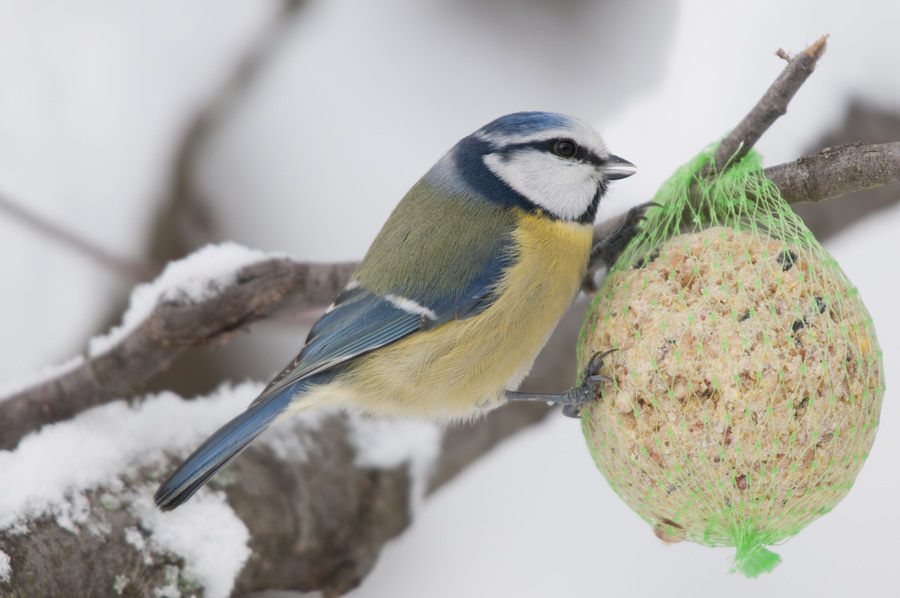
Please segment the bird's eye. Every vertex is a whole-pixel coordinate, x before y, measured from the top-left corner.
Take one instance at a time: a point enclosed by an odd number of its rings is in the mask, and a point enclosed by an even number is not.
[[[569,158],[573,157],[576,154],[577,148],[576,144],[572,141],[568,139],[561,139],[556,141],[553,147],[553,152],[560,157]]]

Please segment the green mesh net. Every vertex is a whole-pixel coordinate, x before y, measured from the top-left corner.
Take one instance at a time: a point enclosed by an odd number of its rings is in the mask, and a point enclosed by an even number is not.
[[[752,153],[722,175],[709,181],[698,174],[712,161],[713,148],[686,164],[662,187],[655,199],[662,207],[650,209],[642,233],[632,241],[609,274],[588,313],[578,346],[581,368],[594,352],[615,348],[600,372],[613,379],[604,385],[602,398],[582,411],[582,428],[597,466],[620,497],[667,542],[687,540],[711,546],[736,546],[734,570],[753,578],[778,566],[780,557],[764,547],[784,541],[835,506],[849,490],[874,441],[884,389],[882,358],[871,319],[853,285],[763,174],[759,154]]]

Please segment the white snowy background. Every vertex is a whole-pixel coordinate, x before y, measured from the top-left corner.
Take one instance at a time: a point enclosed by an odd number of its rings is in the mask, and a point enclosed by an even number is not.
[[[614,185],[601,218],[648,198],[674,168],[734,125],[784,66],[773,54],[779,46],[793,53],[829,32],[829,51],[783,117],[757,146],[770,165],[795,158],[838,125],[849,101],[857,97],[887,109],[900,110],[900,73],[896,43],[900,6],[878,1],[649,2],[566,0],[434,0],[309,0],[254,86],[210,143],[196,174],[224,237],[246,246],[319,261],[358,259],[405,190],[455,141],[500,114],[528,108],[576,114],[596,124],[613,151],[639,165],[639,175]],[[559,416],[509,441],[428,500],[409,530],[386,548],[377,566],[353,597],[550,596],[893,596],[900,584],[898,561],[900,417],[892,382],[900,353],[896,246],[889,242],[900,226],[900,205],[851,227],[826,245],[860,290],[878,329],[889,381],[879,436],[853,490],[837,508],[778,549],[784,563],[772,574],[753,580],[726,574],[733,551],[688,545],[664,546],[609,488],[590,460],[577,423]],[[0,0],[0,194],[123,258],[141,259],[182,130],[273,16],[279,5],[273,1],[210,0],[118,2],[114,0]],[[88,338],[105,330],[111,307],[128,291],[126,281],[0,212],[0,387],[83,352]],[[304,333],[263,324],[252,334],[266,349],[234,366],[234,380],[267,378],[294,355]]]

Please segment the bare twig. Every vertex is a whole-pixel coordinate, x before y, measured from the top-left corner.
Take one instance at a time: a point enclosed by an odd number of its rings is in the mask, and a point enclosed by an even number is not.
[[[722,141],[717,148],[714,158],[715,168],[720,172],[725,170],[733,163],[743,158],[768,128],[781,116],[786,113],[788,103],[813,71],[818,60],[826,49],[827,34],[821,38],[804,51],[791,59],[786,67],[753,108],[744,118]]]
[[[900,182],[900,141],[878,145],[850,144],[828,148],[815,155],[802,157],[794,162],[782,164],[765,169],[766,176],[778,186],[782,195],[789,203],[816,202],[861,190]]]

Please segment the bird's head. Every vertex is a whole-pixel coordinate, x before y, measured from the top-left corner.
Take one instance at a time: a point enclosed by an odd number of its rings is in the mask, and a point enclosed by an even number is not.
[[[516,205],[530,210],[539,209],[557,219],[587,223],[594,221],[600,199],[605,192],[609,181],[628,177],[637,171],[633,164],[610,153],[598,133],[582,120],[561,114],[545,112],[519,112],[496,119],[459,142],[442,161],[445,168],[450,168],[486,200],[506,205]]]

